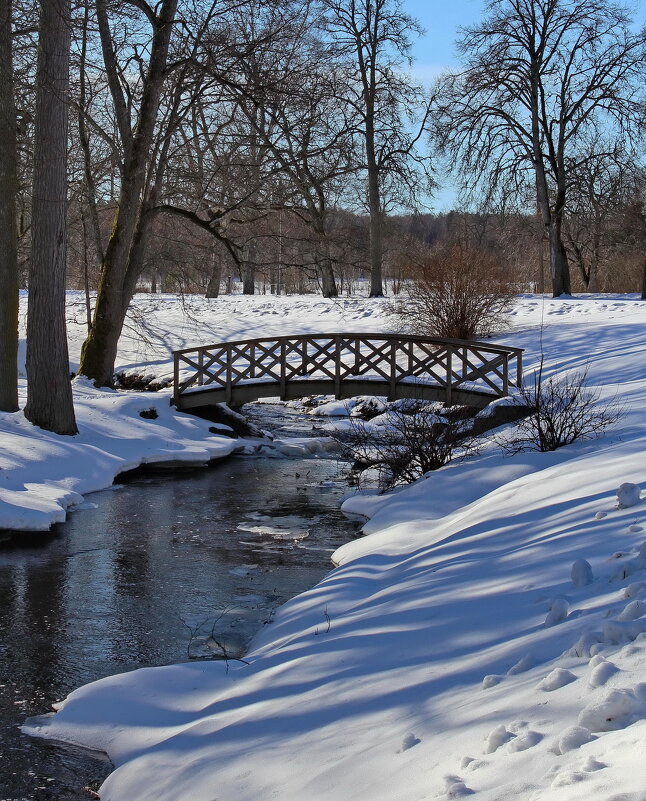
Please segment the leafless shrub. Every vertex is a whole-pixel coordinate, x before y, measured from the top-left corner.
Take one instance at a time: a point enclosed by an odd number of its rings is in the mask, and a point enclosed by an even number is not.
[[[511,453],[529,450],[546,452],[555,450],[578,440],[586,440],[601,436],[607,427],[615,423],[623,412],[623,408],[615,401],[599,403],[600,391],[587,388],[587,370],[569,373],[562,377],[553,376],[543,379],[543,363],[534,374],[533,379],[520,390],[520,397],[523,403],[534,410],[533,414],[521,420],[509,440],[503,443],[505,450]]]
[[[358,419],[354,420],[350,433],[346,435],[341,443],[345,454],[354,460],[354,471],[359,472],[370,468],[378,470],[380,489],[384,490],[412,483],[428,472],[436,469],[457,458],[462,458],[476,449],[475,437],[465,432],[464,421],[458,420],[451,421],[439,416],[429,407],[417,402],[390,409],[384,425],[377,428]]]
[[[509,267],[497,253],[489,249],[452,243],[447,243],[420,253],[411,269],[411,281],[404,285],[401,295],[393,310],[407,328],[433,336],[461,339],[471,339],[489,334],[504,327],[516,288],[509,277]]]

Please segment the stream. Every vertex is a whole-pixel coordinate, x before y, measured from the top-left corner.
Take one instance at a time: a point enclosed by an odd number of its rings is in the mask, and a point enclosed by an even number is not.
[[[0,801],[80,801],[90,799],[112,767],[108,761],[82,751],[23,736],[18,728],[26,717],[44,713],[76,687],[113,673],[201,658],[242,655],[255,632],[270,621],[277,606],[313,585],[331,568],[330,556],[337,547],[357,535],[358,525],[339,513],[340,497],[348,491],[335,459],[248,457],[233,457],[205,468],[168,475],[138,472],[108,489],[86,496],[85,503],[48,533],[23,534],[0,542]],[[311,434],[311,420],[292,415],[286,423],[283,408],[257,407],[255,422],[265,428],[286,427],[279,436]]]

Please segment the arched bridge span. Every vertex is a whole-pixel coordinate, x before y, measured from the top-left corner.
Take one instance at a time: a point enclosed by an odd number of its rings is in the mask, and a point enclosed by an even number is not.
[[[494,399],[508,394],[510,386],[520,386],[522,378],[522,349],[482,342],[412,336],[394,334],[335,333],[300,335],[226,342],[174,351],[174,403],[178,409],[186,410],[221,402],[237,405],[267,397],[279,397],[284,400],[315,394],[330,394],[340,399],[361,395],[386,396],[391,399],[413,398],[482,407]]]

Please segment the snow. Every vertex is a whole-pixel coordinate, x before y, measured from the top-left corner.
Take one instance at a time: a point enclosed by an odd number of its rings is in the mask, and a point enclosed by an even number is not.
[[[635,506],[640,502],[641,496],[641,488],[636,484],[625,482],[618,488],[617,493],[618,504],[619,508],[627,508]]]
[[[582,587],[591,584],[594,579],[591,565],[584,559],[578,559],[573,564],[571,570],[571,577],[572,581],[576,587]]]
[[[342,546],[334,555],[335,568],[315,587],[287,603],[253,641],[244,662],[207,662],[139,670],[79,688],[62,701],[55,715],[30,723],[29,732],[108,752],[116,768],[100,790],[105,801],[211,801],[216,798],[294,801],[413,801],[473,797],[487,801],[544,799],[548,801],[643,801],[646,772],[642,756],[646,740],[646,500],[633,492],[631,506],[616,492],[625,484],[644,486],[646,437],[646,305],[633,296],[598,296],[554,300],[525,295],[517,300],[513,329],[499,341],[524,348],[528,372],[539,364],[541,338],[545,355],[544,375],[587,369],[588,382],[606,400],[617,400],[625,408],[621,419],[601,437],[550,453],[502,454],[493,433],[480,453],[436,471],[408,488],[387,495],[355,494],[343,508],[369,518],[365,537]],[[32,433],[35,449],[30,455],[4,436],[30,433],[20,415],[5,416],[1,425],[7,473],[20,472],[21,481],[41,488],[25,494],[46,506],[53,496],[87,492],[90,448],[96,453],[95,486],[122,460],[133,462],[160,452],[198,454],[198,423],[171,413],[158,395],[101,393],[81,384],[82,442]],[[208,307],[198,301],[182,326],[171,315],[171,298],[154,299],[161,311],[149,321],[161,372],[167,368],[167,348],[201,341],[289,333],[303,319],[314,331],[325,315],[329,330],[383,330],[388,324],[381,306],[356,299],[351,307],[298,298],[271,299],[233,299]],[[138,419],[137,404],[160,406],[158,421]],[[120,359],[136,368],[135,343],[126,340]],[[131,434],[124,444],[107,443],[108,430],[121,435],[121,426]],[[60,455],[75,447],[64,468],[58,469]],[[213,436],[208,447],[219,447],[225,440]]]

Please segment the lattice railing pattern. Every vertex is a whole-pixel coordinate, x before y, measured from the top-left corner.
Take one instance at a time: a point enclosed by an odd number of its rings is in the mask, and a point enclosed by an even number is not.
[[[479,342],[383,334],[345,334],[302,335],[238,341],[181,350],[174,353],[174,397],[175,403],[183,393],[211,385],[216,388],[224,388],[228,398],[236,385],[257,381],[277,383],[278,395],[284,395],[287,382],[310,379],[327,379],[333,382],[336,396],[340,396],[343,380],[361,377],[387,383],[393,397],[398,383],[431,383],[444,389],[447,403],[451,403],[451,395],[456,389],[476,390],[497,397],[507,395],[511,384],[520,386],[522,375],[522,349]]]

